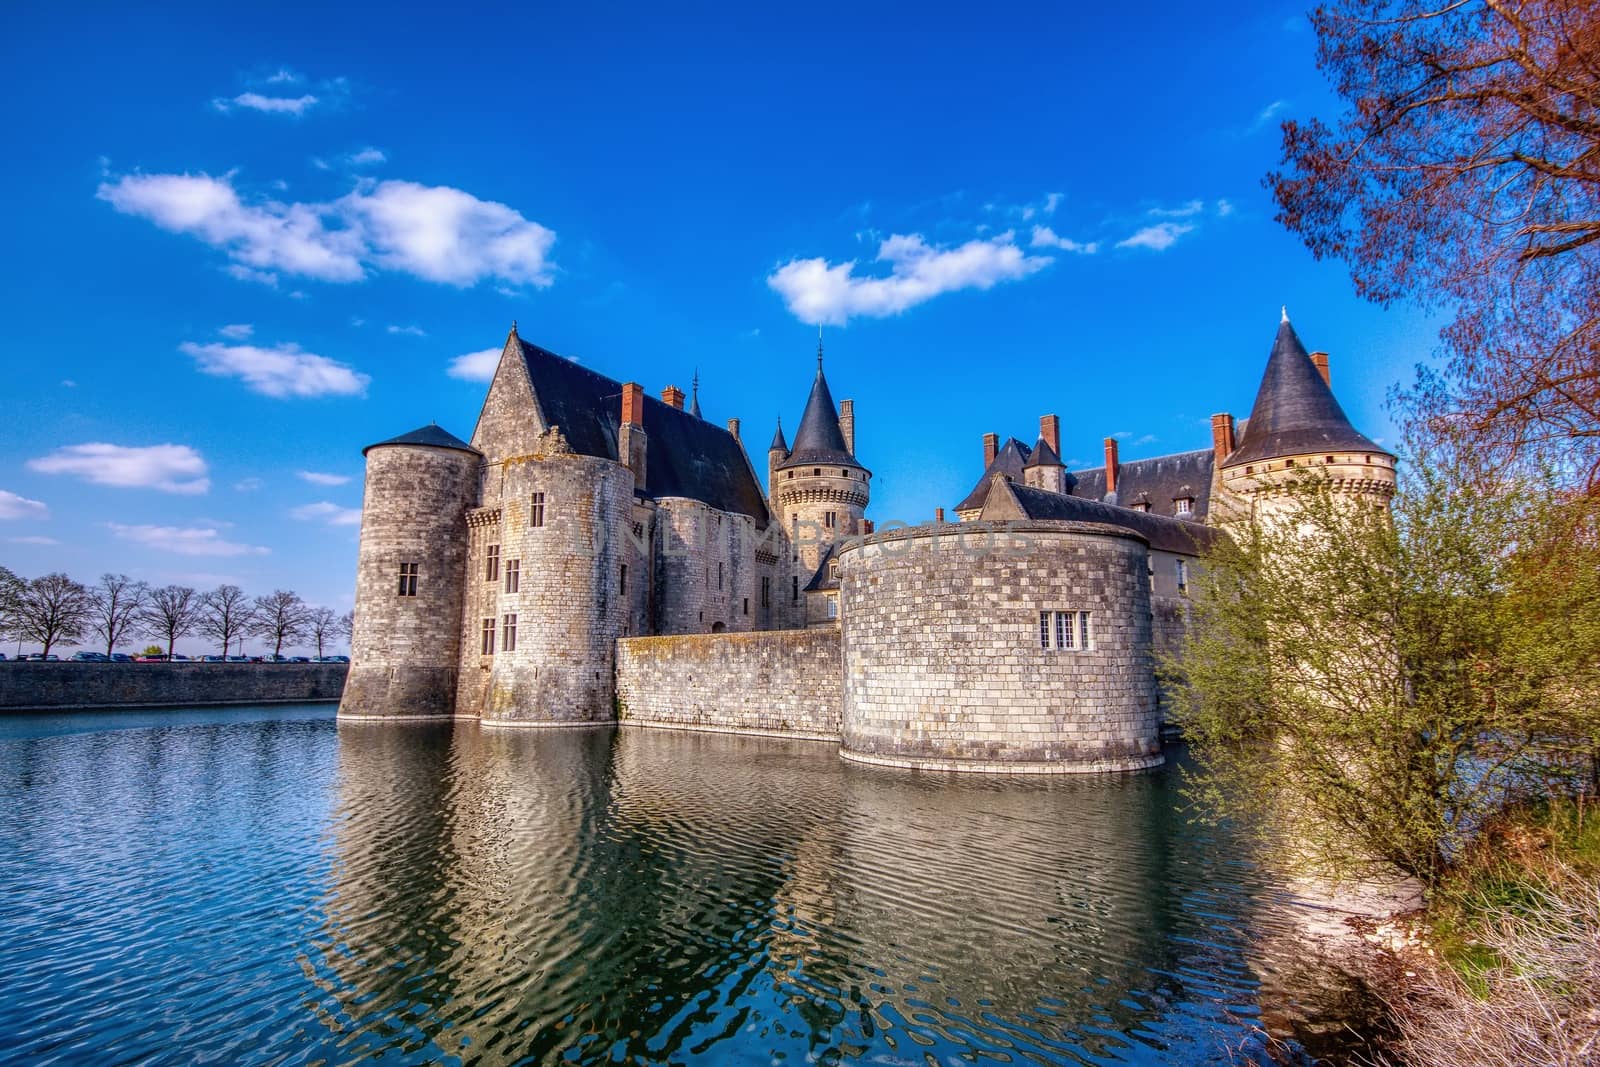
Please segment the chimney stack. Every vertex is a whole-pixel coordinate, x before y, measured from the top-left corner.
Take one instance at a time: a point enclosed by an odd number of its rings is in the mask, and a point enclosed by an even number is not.
[[[638,383],[630,382],[623,385],[621,400],[621,423],[618,433],[618,459],[634,473],[636,487],[644,487],[646,474],[647,436],[643,427],[644,401],[644,390]]]
[[[1327,352],[1312,352],[1310,356],[1311,361],[1321,376],[1325,384],[1331,388],[1331,375],[1329,363],[1329,356]]]
[[[727,419],[727,429],[729,433],[736,441],[740,441],[741,421],[738,417]]]
[[[1040,417],[1040,431],[1039,436],[1047,442],[1053,451],[1059,456],[1061,452],[1060,439],[1060,421],[1058,415],[1051,414]]]
[[[848,450],[853,456],[855,451],[855,438],[854,433],[855,427],[853,399],[845,399],[840,402],[838,424]]]
[[[994,433],[985,433],[983,437],[984,459],[984,466],[986,470],[993,461],[998,451],[998,436]]]
[[[1115,437],[1105,437],[1104,441],[1106,498],[1107,502],[1115,503],[1116,499],[1119,464],[1118,443]]]
[[[678,387],[674,385],[668,385],[662,391],[661,398],[663,402],[678,410],[683,410],[685,397],[684,392]]]
[[[1235,420],[1229,412],[1212,415],[1211,420],[1215,465],[1219,470],[1225,459],[1235,450]]]
[[[945,523],[945,509],[939,506],[936,510],[936,514],[935,519],[936,523]]]

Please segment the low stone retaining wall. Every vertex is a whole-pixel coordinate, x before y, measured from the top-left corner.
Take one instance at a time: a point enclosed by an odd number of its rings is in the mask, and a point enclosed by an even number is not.
[[[619,723],[631,725],[796,737],[838,742],[844,689],[839,631],[831,629],[621,639],[617,643],[616,679]]]
[[[346,664],[115,663],[57,663],[0,661],[0,711],[55,710],[333,702],[341,697],[348,669]]]

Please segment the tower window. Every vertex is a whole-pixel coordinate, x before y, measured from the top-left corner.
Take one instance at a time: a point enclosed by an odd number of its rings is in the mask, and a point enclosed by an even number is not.
[[[1253,467],[1248,465],[1245,469],[1245,475],[1253,475]]]
[[[1335,456],[1330,455],[1326,457],[1326,464],[1335,464],[1336,460]]]
[[[836,598],[830,596],[827,600],[827,617],[830,619],[836,619],[838,616],[838,602]]]
[[[770,576],[762,576],[761,583],[761,606],[764,608],[770,607],[770,602],[771,580]]]
[[[514,612],[503,616],[502,625],[502,639],[501,643],[502,651],[510,652],[515,650],[516,646],[518,618]]]
[[[717,588],[720,592],[724,586],[724,564],[720,560],[717,564]]]
[[[505,593],[519,593],[520,579],[520,559],[506,560],[505,569]]]
[[[545,523],[545,494],[541,492],[536,492],[531,495],[529,523],[530,527],[543,527]]]
[[[749,615],[749,598],[745,597],[742,601],[743,607],[743,614],[747,616]]]
[[[481,655],[493,655],[495,651],[496,635],[495,619],[491,617],[482,619],[481,638]]]
[[[1083,651],[1091,648],[1091,632],[1090,611],[1039,611],[1039,639],[1041,649],[1063,651]]]
[[[821,468],[816,468],[813,472],[813,476],[821,476]]]
[[[398,596],[403,597],[417,597],[417,589],[419,564],[410,562],[402,562],[400,567]]]
[[[621,563],[619,571],[619,593],[623,595],[627,594],[628,572],[628,566]]]
[[[825,528],[832,530],[836,527],[836,512],[829,511],[824,514],[824,522]]]
[[[486,547],[485,580],[491,582],[495,581],[499,578],[500,560],[500,546],[497,544]]]
[[[792,603],[798,603],[799,599],[799,594],[798,575],[792,578],[793,587],[792,590]]]
[[[1287,468],[1294,467],[1296,462],[1293,458],[1285,460],[1284,466]]]
[[[1178,591],[1180,595],[1186,595],[1188,586],[1188,573],[1186,561],[1180,559],[1175,562],[1175,573]]]

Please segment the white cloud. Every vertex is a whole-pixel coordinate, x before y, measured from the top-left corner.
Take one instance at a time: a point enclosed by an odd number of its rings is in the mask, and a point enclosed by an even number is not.
[[[276,72],[264,79],[265,84],[299,84],[304,80],[303,76],[285,67],[280,67]]]
[[[302,470],[297,472],[298,477],[307,482],[323,486],[336,486],[346,484],[351,480],[349,476],[329,473]]]
[[[386,326],[386,332],[392,335],[406,335],[420,337],[427,337],[426,331],[421,328],[414,325],[409,325],[403,326],[393,324]]]
[[[60,540],[45,536],[32,535],[8,538],[9,543],[16,544],[48,546],[60,545]]]
[[[353,166],[365,166],[382,164],[387,161],[387,154],[382,150],[372,146],[368,146],[349,154],[346,158],[346,162]]]
[[[238,264],[230,264],[224,268],[225,273],[238,280],[260,284],[273,289],[277,289],[279,282],[277,274],[269,271],[261,271]]]
[[[219,329],[219,334],[231,340],[243,340],[253,335],[253,326],[249,324],[229,324]]]
[[[1251,127],[1252,132],[1261,128],[1272,121],[1287,105],[1287,100],[1275,100],[1264,108],[1255,119]]]
[[[1088,255],[1096,254],[1099,249],[1099,242],[1080,242],[1057,235],[1050,227],[1034,226],[1032,232],[1030,242],[1031,247],[1038,248],[1044,247],[1055,248],[1070,252]]]
[[[1194,199],[1176,208],[1165,209],[1161,208],[1153,208],[1148,211],[1149,216],[1161,218],[1186,218],[1201,214],[1204,210],[1204,202],[1198,199]]]
[[[1136,445],[1143,445],[1157,442],[1159,438],[1153,434],[1146,433],[1138,438],[1134,443]]]
[[[1169,222],[1164,222],[1142,228],[1129,237],[1116,243],[1117,248],[1145,248],[1156,251],[1162,251],[1172,246],[1181,236],[1194,230],[1194,225]]]
[[[235,483],[233,487],[237,492],[251,492],[261,489],[265,483],[260,477],[247,477]]]
[[[127,175],[101,184],[96,195],[122,213],[145,218],[167,231],[191,235],[226,254],[233,261],[228,272],[239,278],[276,286],[276,271],[340,283],[365,279],[369,267],[399,270],[423,279],[464,287],[491,278],[513,285],[550,286],[554,267],[548,257],[557,235],[504,204],[482,200],[458,189],[403,181],[363,181],[352,193],[330,203],[289,203],[268,199],[247,203],[234,188],[231,175],[216,177],[204,174]]]
[[[1049,215],[1054,213],[1062,199],[1064,198],[1064,194],[1057,192],[1047,194],[1043,210],[1045,214]]]
[[[250,345],[199,344],[187,341],[178,347],[195,359],[201,371],[215,376],[240,378],[255,392],[276,398],[336,395],[363,395],[371,378],[346,365],[316,354],[305,352],[292,343],[266,348]]]
[[[972,288],[986,290],[1002,282],[1025,278],[1053,262],[1049,256],[1027,256],[1014,242],[1010,231],[988,239],[975,239],[952,249],[932,246],[919,234],[890,236],[880,244],[875,261],[889,264],[888,276],[866,277],[855,275],[856,260],[831,265],[822,258],[791,260],[767,278],[768,285],[783,297],[789,310],[804,322],[843,325],[852,317],[882,317],[897,314],[944,293]]]
[[[5,490],[0,490],[0,520],[35,519],[46,519],[50,516],[48,506],[42,502],[30,499]]]
[[[1236,209],[1231,201],[1224,198],[1216,201],[1215,206],[1215,211],[1218,217],[1227,217],[1233,214]]]
[[[70,388],[77,388],[78,384],[74,379],[62,379],[60,383],[63,387]]]
[[[284,114],[298,117],[320,102],[316,95],[305,94],[298,97],[276,97],[248,91],[231,98],[215,98],[212,102],[213,108],[226,114],[237,107],[269,114]]]
[[[70,474],[99,485],[121,488],[150,488],[178,494],[202,494],[210,488],[206,464],[202,456],[189,446],[170,444],[135,447],[96,442],[62,447],[49,455],[29,460],[27,466],[34,471],[51,474]]]
[[[146,525],[128,525],[112,522],[106,524],[117,538],[161,551],[191,556],[227,557],[268,554],[268,548],[225,540],[218,529],[207,527],[185,527]]]
[[[449,376],[467,381],[488,382],[493,379],[503,350],[498,347],[456,356],[450,363],[446,372]]]
[[[361,509],[341,507],[326,500],[293,508],[290,513],[291,517],[300,521],[324,521],[327,525],[336,526],[359,525],[361,518]]]

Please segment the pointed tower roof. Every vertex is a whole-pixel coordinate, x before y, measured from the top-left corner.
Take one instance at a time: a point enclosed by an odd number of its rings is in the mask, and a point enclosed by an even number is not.
[[[692,398],[689,413],[697,418],[703,418],[698,399],[698,371],[696,368],[692,382]]]
[[[1295,332],[1285,311],[1249,418],[1238,446],[1224,461],[1225,467],[1302,454],[1330,451],[1361,451],[1391,455],[1354,429]]]
[[[443,429],[435,423],[395,437],[369,445],[363,451],[363,456],[372,449],[387,446],[403,446],[451,449],[478,454],[476,449]]]
[[[838,424],[838,411],[823,373],[821,346],[819,341],[817,373],[797,432],[792,451],[783,467],[811,464],[843,464],[860,467],[848,448]]]
[[[1041,436],[1035,445],[1031,456],[1024,465],[1024,469],[1049,466],[1058,467],[1065,466],[1047,440]]]
[[[780,451],[787,454],[789,450],[788,444],[783,431],[780,417],[777,422],[777,426],[773,440],[769,448],[769,452],[776,451]]]

